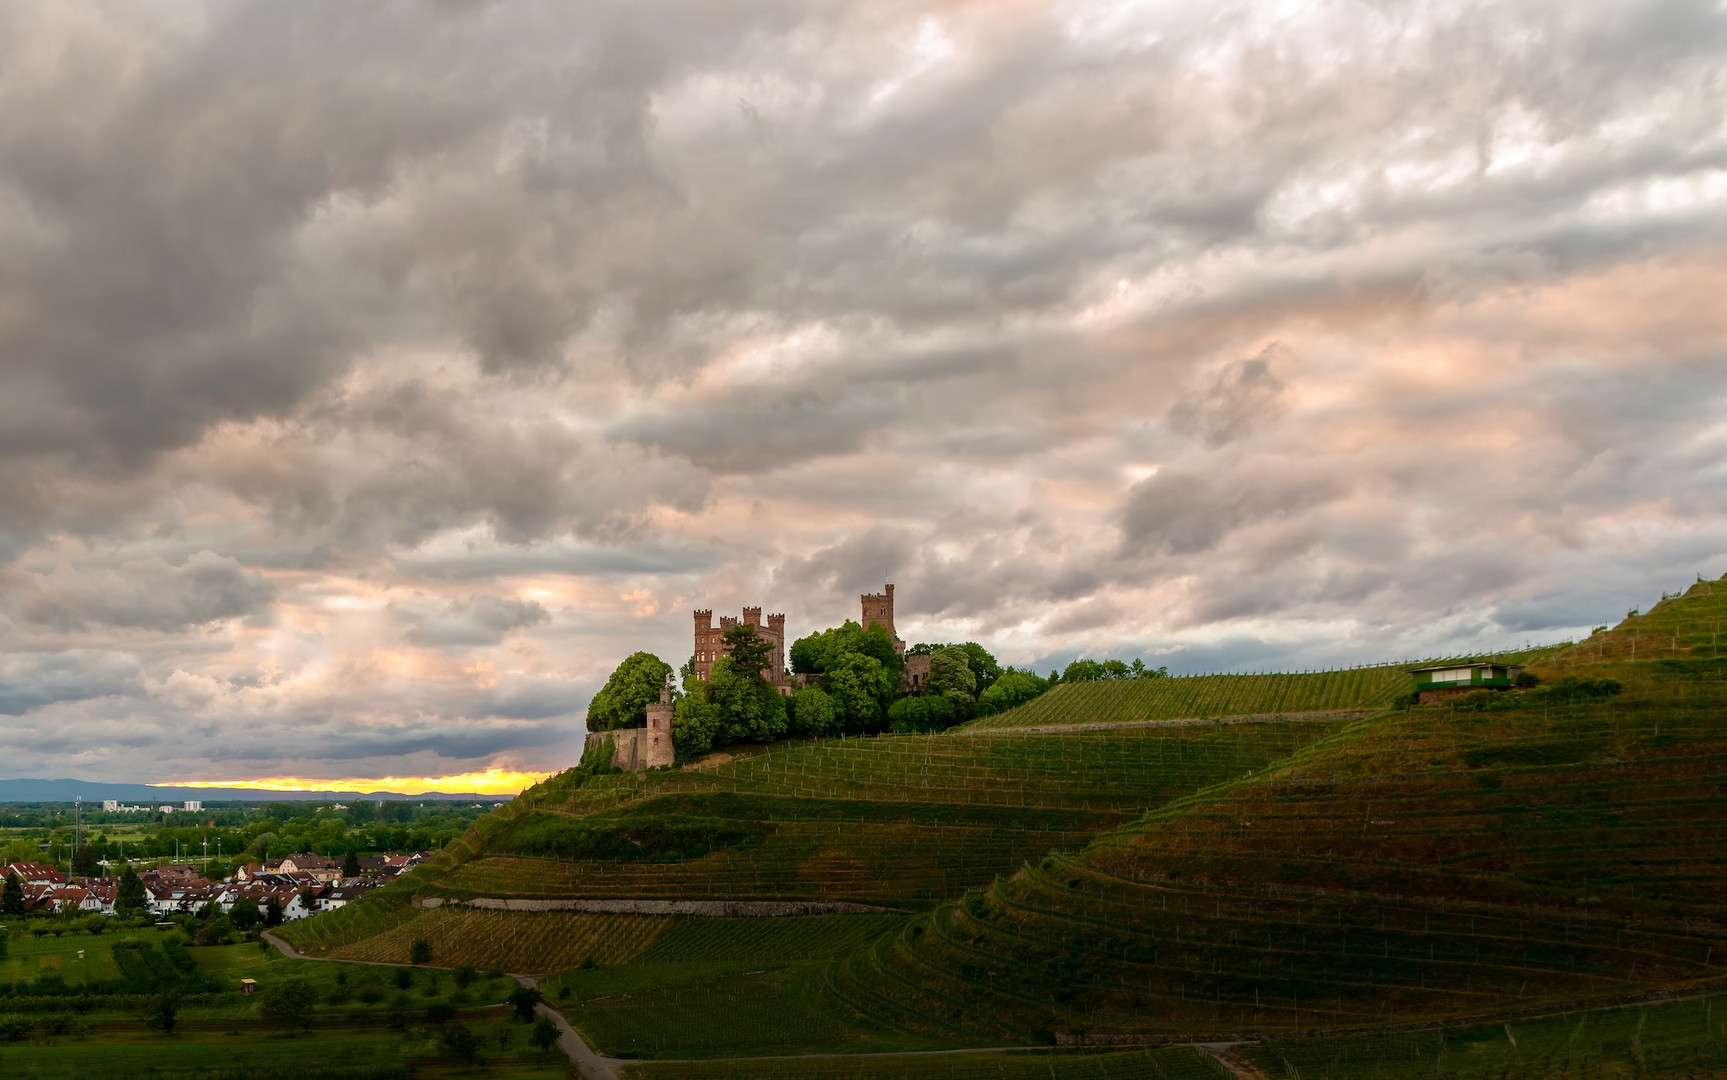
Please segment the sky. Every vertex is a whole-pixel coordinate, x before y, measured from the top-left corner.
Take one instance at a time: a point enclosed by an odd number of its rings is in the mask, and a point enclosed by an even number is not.
[[[858,594],[894,581],[906,641],[976,640],[1019,666],[1136,655],[1176,671],[1298,669],[1562,641],[1727,567],[1727,13],[1719,0],[1627,3],[658,2],[18,1],[0,5],[0,774],[113,781],[448,780],[454,790],[506,790],[577,760],[587,700],[628,653],[688,657],[692,609],[785,611],[793,637],[858,616]]]

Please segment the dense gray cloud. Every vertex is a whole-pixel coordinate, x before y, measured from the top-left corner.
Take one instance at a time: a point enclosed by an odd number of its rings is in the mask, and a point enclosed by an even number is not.
[[[112,570],[75,571],[63,568],[39,578],[23,606],[25,618],[60,630],[83,629],[92,625],[176,632],[217,621],[261,614],[273,596],[273,586],[259,573],[246,571],[237,560],[203,549],[176,566],[161,559],[129,561]]]
[[[582,706],[619,658],[640,647],[682,661],[691,607],[784,609],[798,634],[855,614],[856,594],[895,581],[905,637],[989,641],[1013,662],[1155,652],[1176,667],[1264,667],[1440,652],[1575,632],[1727,563],[1727,317],[1717,295],[1727,264],[1727,11],[1705,0],[1594,4],[1159,6],[1080,1],[1022,5],[627,5],[29,0],[0,7],[0,592],[0,753],[21,773],[188,780],[214,773],[407,776],[559,768],[578,751]]]

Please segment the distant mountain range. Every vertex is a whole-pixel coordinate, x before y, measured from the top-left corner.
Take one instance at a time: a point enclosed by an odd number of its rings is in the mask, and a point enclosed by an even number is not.
[[[312,801],[403,800],[507,801],[511,796],[434,792],[409,795],[384,791],[371,792],[277,791],[230,788],[183,787],[157,787],[140,784],[104,783],[70,779],[0,779],[0,803],[71,802],[80,796],[87,804],[112,799],[131,804],[159,805],[192,800],[211,802],[248,801]]]

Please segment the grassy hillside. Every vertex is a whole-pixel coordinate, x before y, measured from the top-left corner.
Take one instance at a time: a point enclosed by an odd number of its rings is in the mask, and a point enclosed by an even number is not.
[[[1155,811],[1071,856],[1053,856],[832,964],[825,984],[835,1010],[917,1030],[1027,1038],[1062,1032],[1276,1031],[1461,1017],[1601,999],[1727,978],[1727,908],[1720,837],[1727,834],[1727,669],[1713,658],[1577,663],[1570,654],[1537,671],[1619,678],[1628,690],[1607,702],[1555,706],[1534,695],[1513,711],[1414,710],[1361,721],[1262,773]],[[1687,615],[1681,601],[1668,601],[1673,619]]]
[[[1203,675],[1061,684],[1025,705],[968,723],[967,730],[982,730],[1098,724],[1125,724],[1193,718],[1376,710],[1388,707],[1396,697],[1409,691],[1410,678],[1401,665],[1365,667],[1331,672]]]
[[[1271,1039],[1239,1051],[1268,1077],[1315,1080],[1362,1080],[1403,1075],[1448,1080],[1568,1080],[1575,1077],[1651,1077],[1698,1078],[1727,1076],[1727,996],[1714,995],[1669,1002],[1568,1013],[1528,1020],[1470,1025],[1444,1030]]]
[[[607,1052],[656,1059],[912,1050],[1116,1039],[1251,1038],[1243,1054],[1274,1077],[1727,1076],[1727,1020],[1708,996],[1727,982],[1727,660],[1713,648],[1727,590],[1705,582],[1583,642],[1522,657],[1546,688],[1429,708],[1389,709],[1411,684],[1399,667],[1294,676],[1225,676],[1062,687],[1014,713],[941,735],[785,744],[648,776],[563,774],[476,827],[443,864],[417,876],[416,891],[461,896],[858,900],[899,908],[900,914],[744,919],[500,915],[444,909],[336,915],[294,931],[345,956],[385,955],[428,933],[441,957],[517,949],[574,967],[547,986],[567,1015]],[[1075,1055],[640,1064],[633,1076],[1147,1076],[1221,1075],[1210,1057],[1112,1047]],[[1142,720],[1253,716],[1242,722],[1146,726]],[[1642,1003],[1654,991],[1696,999]]]
[[[1171,730],[1019,735],[960,733],[791,743],[703,768],[638,776],[589,776],[580,786],[551,784],[525,798],[513,814],[490,820],[471,839],[472,851],[459,867],[422,886],[422,891],[455,898],[498,897],[618,899],[661,898],[846,901],[921,908],[956,895],[1056,849],[1072,848],[1167,801],[1245,774],[1336,730],[1341,721],[1185,727]]]

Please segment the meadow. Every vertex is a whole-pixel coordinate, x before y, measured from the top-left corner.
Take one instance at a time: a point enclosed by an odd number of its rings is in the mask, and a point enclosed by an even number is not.
[[[81,933],[36,936],[28,932],[38,919],[11,925],[7,959],[0,963],[0,1076],[152,1078],[288,1080],[301,1077],[364,1080],[465,1074],[466,1066],[450,1057],[441,1035],[453,1024],[474,1032],[494,1075],[549,1078],[567,1076],[568,1060],[531,1049],[524,1025],[510,1023],[503,1001],[517,985],[510,978],[477,974],[464,989],[450,972],[414,971],[289,959],[256,943],[185,947],[179,930],[152,927],[121,929],[97,936]],[[265,1020],[259,1010],[265,994],[288,980],[310,986],[315,1001],[305,1029],[291,1032]],[[164,995],[172,995],[178,1009],[172,1034],[157,1030],[150,1023]],[[241,979],[255,980],[259,994],[241,995]]]

